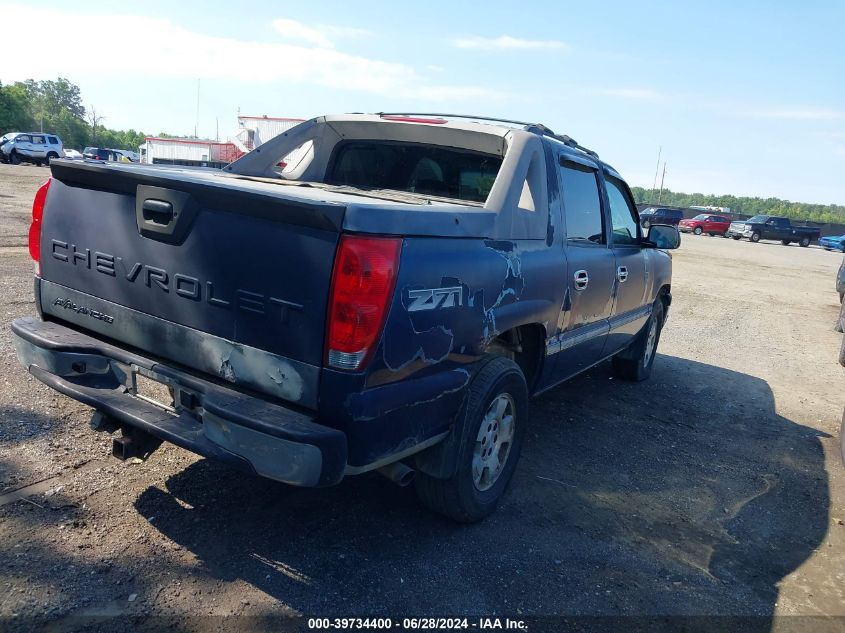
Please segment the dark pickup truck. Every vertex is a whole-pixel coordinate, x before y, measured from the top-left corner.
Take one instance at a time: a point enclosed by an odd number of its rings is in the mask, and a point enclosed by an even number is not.
[[[197,170],[84,161],[52,161],[52,178],[36,193],[29,249],[38,264],[34,292],[39,317],[16,320],[12,326],[18,359],[39,381],[93,408],[93,430],[114,433],[115,455],[147,457],[163,440],[277,481],[304,486],[334,485],[346,476],[377,470],[400,485],[414,480],[423,505],[461,521],[478,520],[493,510],[514,470],[528,421],[528,398],[610,357],[617,376],[640,381],[649,375],[671,299],[671,259],[663,250],[680,244],[676,228],[656,225],[643,236],[630,190],[617,172],[571,139],[539,125],[470,120],[451,115],[374,115],[318,116],[291,129],[221,170]]]
[[[745,237],[754,242],[758,242],[762,239],[773,240],[779,240],[784,246],[795,242],[804,247],[808,246],[811,242],[818,239],[820,235],[820,229],[811,227],[803,227],[793,226],[788,218],[763,215],[758,215],[746,220],[741,220],[732,222],[726,233],[726,237],[731,237],[737,241]]]

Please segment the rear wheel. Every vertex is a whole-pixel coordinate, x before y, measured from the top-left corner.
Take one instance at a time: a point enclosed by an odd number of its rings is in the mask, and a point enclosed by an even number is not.
[[[799,244],[801,247],[805,247],[809,246],[810,242],[810,238],[808,237],[804,237],[800,240]]]
[[[639,381],[645,380],[650,376],[663,324],[664,310],[662,301],[658,297],[653,306],[652,313],[642,331],[638,334],[636,339],[630,347],[612,358],[612,368],[615,376],[626,380]]]
[[[48,166],[53,159],[58,158],[58,154],[54,152],[51,152],[47,154],[45,162]]]
[[[524,435],[528,396],[527,386],[523,374],[518,365],[509,359],[497,356],[485,364],[470,383],[462,421],[453,432],[461,434],[455,474],[447,479],[439,479],[418,471],[415,481],[416,492],[421,503],[428,508],[463,523],[478,521],[493,512],[509,484],[518,460]]]
[[[839,360],[839,364],[845,367],[845,336],[843,336],[842,339],[840,347]]]
[[[701,227],[699,226],[698,226],[693,231],[695,235],[701,235],[703,231]]]

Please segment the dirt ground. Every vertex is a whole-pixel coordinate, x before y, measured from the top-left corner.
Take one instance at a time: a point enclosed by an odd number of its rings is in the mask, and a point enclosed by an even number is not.
[[[89,431],[89,409],[49,390],[17,365],[7,323],[33,313],[31,264],[25,246],[32,195],[48,174],[45,168],[0,165],[0,271],[3,299],[0,348],[0,619],[23,624],[31,617],[161,614],[332,615],[758,615],[759,630],[776,630],[790,620],[776,615],[845,616],[845,478],[838,450],[838,427],[845,401],[843,369],[836,363],[841,335],[831,330],[839,308],[833,280],[842,256],[817,249],[686,235],[674,258],[673,304],[651,380],[637,385],[613,380],[606,363],[534,400],[528,436],[516,476],[498,512],[480,525],[458,526],[421,510],[411,490],[398,488],[377,475],[350,479],[332,489],[298,489],[237,473],[169,445],[141,464],[121,463],[110,457],[110,437]]]

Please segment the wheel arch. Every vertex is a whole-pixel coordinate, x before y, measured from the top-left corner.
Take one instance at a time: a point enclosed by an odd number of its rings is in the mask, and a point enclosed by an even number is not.
[[[543,324],[534,322],[516,326],[502,332],[489,342],[484,350],[485,354],[508,357],[516,363],[522,371],[530,394],[535,391],[540,374],[541,375],[545,358],[545,344],[547,336],[546,329]]]
[[[483,348],[483,355],[473,368],[473,377],[494,358],[503,357],[511,359],[520,367],[527,385],[529,397],[535,392],[544,365],[545,355],[546,327],[536,321],[515,326],[498,334]],[[457,456],[460,449],[461,428],[459,424],[466,406],[466,401],[461,406],[461,413],[457,416],[450,432],[443,441],[414,455],[413,459],[415,468],[428,475],[437,478],[448,478],[454,474],[457,463]]]

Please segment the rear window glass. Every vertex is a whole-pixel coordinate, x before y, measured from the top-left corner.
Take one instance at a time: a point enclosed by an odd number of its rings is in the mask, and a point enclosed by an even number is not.
[[[342,144],[337,152],[327,180],[331,184],[349,185],[362,188],[385,189],[485,203],[502,163],[501,157],[444,147],[421,144],[371,141],[354,141]]]

